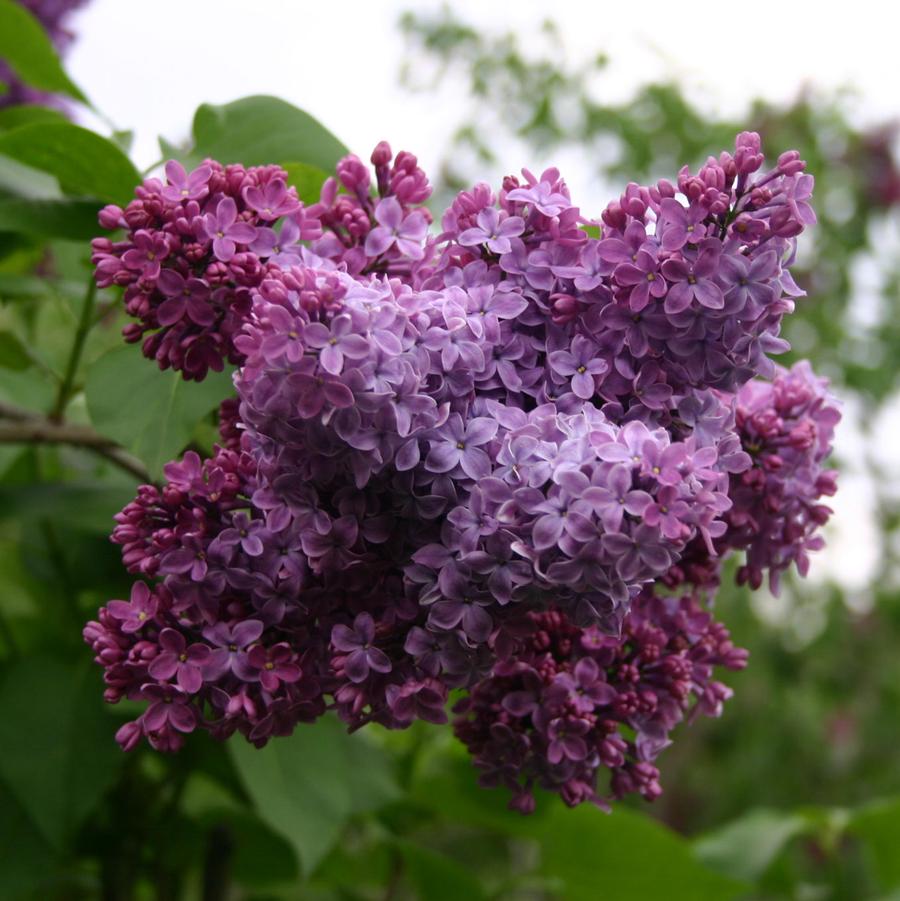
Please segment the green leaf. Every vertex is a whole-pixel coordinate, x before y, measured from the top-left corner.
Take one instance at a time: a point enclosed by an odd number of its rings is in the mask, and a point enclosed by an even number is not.
[[[282,167],[288,172],[288,183],[296,188],[301,201],[308,206],[318,202],[323,184],[328,177],[328,173],[317,167],[305,163],[293,162],[281,162]]]
[[[233,393],[230,372],[211,373],[200,383],[188,383],[173,371],[160,372],[151,361],[145,360],[135,346],[116,347],[95,361],[88,370],[85,391],[89,414],[96,429],[128,449],[145,462],[152,474],[159,475],[165,463],[173,459],[188,443],[198,421],[217,407],[222,400]]]
[[[4,155],[0,154],[0,191],[19,198],[38,199],[58,199],[63,196],[58,183],[54,177],[37,169]]]
[[[21,371],[30,367],[32,362],[28,353],[19,338],[13,333],[6,331],[0,331],[0,367]]]
[[[29,896],[38,889],[55,869],[57,862],[56,853],[30,820],[25,812],[6,787],[0,781],[0,896],[7,899]]]
[[[57,238],[70,240],[87,241],[98,234],[97,214],[102,203],[94,200],[67,199],[63,200],[8,199],[0,201],[0,232],[13,232],[46,239]]]
[[[111,720],[104,711],[99,689],[100,680],[87,663],[74,669],[53,659],[34,656],[22,661],[9,670],[0,688],[0,707],[5,712],[0,724],[0,777],[36,826],[53,846],[61,848],[77,826],[91,813],[105,791],[113,781],[123,758],[113,739]]]
[[[409,842],[402,842],[398,845],[402,852],[408,879],[417,892],[416,897],[433,901],[458,901],[462,899],[469,901],[481,901],[488,897],[478,880],[464,866],[445,855]]]
[[[277,98],[268,96],[252,96],[221,106],[205,104],[198,108],[193,121],[194,154],[201,157],[210,156],[224,163],[240,162],[246,165],[261,165],[286,161],[302,162],[328,172],[332,171],[339,159],[348,152],[342,143],[328,130],[305,112]]]
[[[44,106],[23,104],[18,104],[0,109],[0,129],[6,130],[37,122],[68,122],[67,118],[59,110]]]
[[[65,73],[48,35],[34,16],[13,0],[0,0],[0,55],[26,84],[43,90],[66,94],[87,104],[87,98]]]
[[[758,880],[790,841],[810,828],[809,820],[798,814],[762,809],[752,811],[739,819],[698,838],[694,843],[694,850],[698,859],[710,868],[727,875],[750,881]]]
[[[620,805],[610,815],[588,805],[570,809],[555,801],[548,816],[541,819],[531,834],[539,843],[542,857],[541,871],[562,887],[561,896],[568,901],[595,901],[599,896],[608,901],[658,901],[662,896],[668,901],[729,901],[738,897],[747,889],[746,885],[705,868],[693,855],[687,841],[648,816],[634,812]]]
[[[853,814],[848,824],[847,831],[863,841],[866,854],[870,859],[881,886],[885,890],[900,887],[900,853],[898,853],[898,836],[900,836],[900,799],[889,799],[875,802],[862,808]]]
[[[312,725],[300,726],[291,737],[272,739],[263,749],[257,749],[238,737],[228,743],[232,757],[259,816],[291,843],[299,858],[305,875],[309,876],[339,837],[345,824],[352,815],[376,809],[396,798],[398,791],[386,756],[363,734],[348,735],[341,723],[331,716]]]
[[[413,790],[415,801],[445,821],[466,824],[536,842],[541,852],[540,872],[559,889],[559,896],[569,901],[660,901],[660,886],[665,886],[665,901],[727,901],[738,896],[746,886],[710,870],[695,858],[687,841],[649,817],[617,805],[609,815],[587,804],[569,810],[557,797],[540,795],[537,812],[527,817],[507,809],[508,794],[503,791],[483,789],[477,785],[477,772],[467,761],[455,761],[445,753],[427,763],[428,772],[416,775]]]
[[[113,516],[134,497],[134,485],[130,483],[115,484],[108,482],[64,482],[59,481],[19,484],[0,484],[0,519],[31,520],[40,518],[63,522],[82,531],[108,535],[114,526]]]
[[[132,197],[135,186],[141,181],[140,175],[129,159],[115,143],[89,130],[70,123],[36,122],[0,134],[0,153],[54,176],[65,193],[78,196],[95,196],[112,203],[125,203]]]

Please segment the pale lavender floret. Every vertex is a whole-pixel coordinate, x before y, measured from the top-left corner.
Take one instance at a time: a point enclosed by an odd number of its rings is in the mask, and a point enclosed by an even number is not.
[[[630,289],[629,294],[629,305],[632,311],[641,312],[652,299],[665,296],[667,288],[666,280],[663,276],[658,258],[647,250],[640,249],[634,257],[634,261],[621,263],[614,271],[615,282]]]
[[[209,188],[208,183],[213,169],[207,164],[201,165],[188,174],[179,161],[171,160],[164,166],[168,184],[162,188],[161,194],[164,198],[173,202],[178,202],[186,200],[201,200],[209,194]]]
[[[238,211],[234,200],[230,197],[224,197],[217,204],[214,212],[208,213],[200,220],[203,237],[212,242],[213,252],[218,260],[225,262],[231,261],[237,251],[237,244],[250,245],[256,239],[257,229],[245,222],[238,219]]]
[[[709,249],[703,249],[695,261],[669,259],[662,264],[662,272],[669,284],[664,307],[667,314],[674,314],[683,311],[695,300],[704,307],[715,310],[721,309],[724,305],[724,297],[721,289],[714,280],[719,260],[719,252]]]
[[[271,263],[284,268],[302,264],[301,252],[302,246],[300,242],[303,238],[302,229],[293,218],[289,217],[283,221],[280,231],[276,233],[272,228],[259,228],[256,241],[250,245],[250,250],[267,259]]]
[[[547,216],[556,216],[571,206],[571,202],[566,195],[554,190],[552,183],[546,180],[542,180],[526,188],[516,188],[507,194],[507,200],[529,204],[537,210]]]
[[[303,337],[306,344],[319,350],[319,362],[324,370],[334,375],[340,374],[344,367],[345,357],[352,360],[361,360],[370,353],[370,345],[365,337],[353,331],[353,323],[350,317],[346,315],[335,316],[328,327],[321,323],[310,323],[304,330]]]
[[[462,232],[457,239],[462,246],[476,246],[484,243],[492,253],[501,254],[510,252],[511,248],[510,238],[517,237],[522,234],[525,228],[524,220],[517,216],[510,216],[503,218],[497,208],[489,207],[480,212],[476,218],[477,226]]]
[[[374,216],[378,225],[370,231],[366,239],[365,250],[367,256],[376,257],[385,253],[395,245],[401,254],[415,260],[421,259],[424,254],[422,244],[427,231],[427,222],[420,210],[405,214],[398,200],[393,197],[386,197],[378,202],[375,208]]]
[[[437,473],[449,472],[459,466],[467,476],[475,480],[486,477],[490,471],[490,459],[483,446],[492,440],[497,431],[497,423],[487,418],[477,418],[465,425],[459,414],[450,414],[446,424],[439,429],[435,437],[430,442],[430,448],[424,464],[429,471]]]
[[[552,370],[562,376],[571,379],[571,388],[577,397],[588,401],[595,395],[598,380],[608,371],[609,366],[606,361],[596,356],[596,345],[579,335],[572,340],[571,351],[560,350],[548,354],[548,361]]]
[[[663,198],[660,203],[660,213],[658,233],[661,237],[661,245],[664,251],[678,251],[686,244],[698,244],[705,235],[707,230],[703,222],[708,216],[708,210],[699,205],[692,205],[686,208],[672,198]]]
[[[776,297],[775,278],[778,274],[778,261],[775,251],[766,251],[749,260],[741,254],[723,253],[718,262],[719,267],[718,280],[724,292],[724,313],[741,313],[755,319],[763,312]]]
[[[243,197],[248,207],[258,213],[261,219],[268,221],[275,220],[293,213],[299,208],[299,202],[295,196],[288,193],[287,187],[283,179],[275,178],[263,187],[249,186],[244,188]]]

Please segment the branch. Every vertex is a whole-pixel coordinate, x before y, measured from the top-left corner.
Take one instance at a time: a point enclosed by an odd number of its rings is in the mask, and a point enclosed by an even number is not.
[[[146,483],[152,482],[151,476],[142,462],[109,439],[101,435],[88,426],[55,422],[5,402],[0,402],[0,417],[10,421],[0,423],[0,443],[62,444],[88,449]]]

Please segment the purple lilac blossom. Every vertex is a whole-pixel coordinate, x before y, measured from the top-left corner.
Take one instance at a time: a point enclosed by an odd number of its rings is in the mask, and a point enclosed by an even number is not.
[[[558,170],[506,178],[497,193],[483,183],[458,196],[441,218],[441,235],[429,234],[428,183],[414,156],[380,143],[371,156],[374,174],[354,155],[343,159],[315,205],[302,208],[276,166],[251,169],[208,161],[192,173],[170,164],[166,184],[150,178],[126,210],[105,209],[101,222],[129,229],[126,241],[95,243],[98,284],[121,284],[147,354],[195,379],[231,360],[237,395],[220,408],[222,444],[205,461],[192,451],[166,467],[163,487],[145,485],[118,517],[113,537],[137,582],[130,602],[112,600],[84,632],[106,674],[106,700],[145,699],[151,706],[117,736],[128,750],[144,738],[160,750],[175,750],[194,728],[224,739],[236,731],[258,746],[332,710],[353,730],[371,722],[402,729],[416,719],[445,723],[448,692],[462,690],[455,726],[488,785],[506,785],[518,810],[531,810],[535,786],[555,791],[569,804],[606,801],[633,791],[653,799],[661,790],[653,761],[690,710],[716,716],[730,691],[712,678],[713,667],[741,668],[746,658],[709,612],[726,555],[747,552],[738,577],[756,587],[766,571],[773,582],[793,562],[803,574],[828,511],[817,499],[834,491],[834,474],[822,468],[839,414],[822,384],[803,363],[784,373],[768,357],[787,348],[779,329],[800,293],[789,274],[796,235],[811,222],[811,178],[793,152],[764,172],[758,136],[744,133],[728,153],[649,188],[633,184],[601,214],[601,237],[591,238]]]

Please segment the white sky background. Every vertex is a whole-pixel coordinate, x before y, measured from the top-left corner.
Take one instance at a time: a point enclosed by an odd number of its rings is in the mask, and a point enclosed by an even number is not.
[[[135,130],[134,159],[142,169],[159,159],[157,134],[178,142],[187,135],[195,107],[204,102],[222,103],[261,92],[279,96],[315,115],[354,151],[365,157],[381,138],[418,155],[426,171],[433,171],[453,130],[465,113],[464,85],[446,85],[440,95],[411,95],[398,85],[398,72],[407,48],[396,23],[403,10],[440,11],[441,2],[334,0],[328,3],[281,0],[94,0],[71,20],[78,37],[66,61],[73,78],[118,128]],[[707,111],[740,115],[753,97],[788,102],[803,87],[828,91],[849,87],[855,94],[850,110],[859,123],[900,116],[900,55],[897,38],[900,15],[888,3],[858,0],[848,7],[805,2],[764,2],[726,7],[687,6],[649,0],[636,4],[523,0],[514,4],[456,0],[451,5],[463,20],[497,34],[514,27],[525,47],[538,40],[539,24],[551,14],[572,58],[585,59],[605,51],[611,62],[598,83],[605,99],[618,100],[631,96],[640,82],[675,75],[695,102]],[[814,577],[836,576],[851,589],[863,590],[877,563],[873,480],[852,470],[843,472],[827,549],[814,564]],[[593,173],[579,170],[563,153],[562,167],[574,197],[602,203]],[[838,437],[841,457],[858,460],[861,433],[852,426],[853,410]],[[504,158],[504,172],[544,161]],[[896,448],[900,431],[893,420],[882,428]]]

